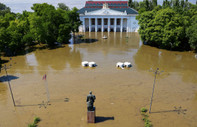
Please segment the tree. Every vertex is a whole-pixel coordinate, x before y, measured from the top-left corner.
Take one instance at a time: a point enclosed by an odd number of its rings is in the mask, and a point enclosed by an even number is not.
[[[132,0],[129,0],[128,3],[129,7],[134,8],[134,4]]]
[[[184,0],[181,0],[180,5],[183,9],[185,7],[185,3]]]
[[[133,5],[134,3],[134,7],[133,8],[137,10],[139,10],[139,3],[136,1],[134,1]]]
[[[68,17],[69,22],[70,20],[71,30],[73,34],[74,40],[75,38],[75,33],[79,31],[78,27],[79,29],[79,26],[83,23],[80,21],[79,14],[78,12],[77,14],[78,9],[77,8],[73,8],[68,14],[69,18]]]
[[[145,4],[146,11],[149,11],[150,9],[150,1],[148,0],[144,0]]]
[[[5,5],[2,3],[0,3],[0,16],[3,15],[3,17],[6,13],[10,13],[10,8]]]
[[[182,47],[181,46],[183,42],[184,39],[185,41],[184,25],[184,21],[183,17],[179,14],[176,13],[173,9],[168,8],[161,10],[157,11],[153,10],[154,11],[146,12],[142,13],[139,17],[140,30],[140,34],[143,41],[147,44],[158,47],[173,50],[177,50]]]
[[[191,26],[187,28],[187,37],[189,37],[189,43],[192,49],[196,50],[197,52],[197,15],[194,15],[191,20],[192,21]]]
[[[81,24],[81,22],[79,18],[79,14],[77,13],[78,9],[76,8],[71,9],[73,10],[67,10],[60,8],[55,9],[54,6],[43,3],[45,4],[34,4],[32,8],[34,11],[34,12],[30,17],[30,29],[31,33],[35,36],[35,39],[39,42],[48,44],[50,46],[54,46],[57,41],[61,43],[68,43],[68,40],[70,39],[70,35],[71,31],[74,35],[76,31],[77,32],[78,32],[78,28]]]
[[[10,21],[10,25],[6,28],[2,28],[1,31],[2,31],[0,35],[0,36],[2,39],[1,45],[1,49],[7,53],[5,54],[9,56],[12,55],[10,56],[17,55],[15,54],[22,52],[20,51],[24,51],[25,46],[25,42],[22,41],[23,35],[24,37],[24,31],[23,33],[24,28],[24,24],[23,26],[24,21],[19,21],[18,19],[14,19],[16,20]]]
[[[76,8],[73,8],[73,10],[69,10],[69,8],[64,4],[59,3],[59,8],[56,9],[55,7],[46,3],[42,3],[44,4],[34,4],[32,8],[33,12],[29,12],[25,11],[24,10],[22,14],[19,13],[15,14],[9,12],[10,10],[9,8],[2,4],[0,4],[0,51],[2,52],[6,52],[7,55],[17,55],[19,52],[24,51],[25,47],[33,45],[36,42],[47,44],[49,47],[54,46],[57,41],[61,43],[68,43],[69,40],[71,36],[70,37],[71,31],[74,35],[76,31],[77,32],[78,32],[78,28],[81,23],[80,18],[79,20],[79,15]],[[8,13],[3,13],[2,15],[2,10],[5,11],[5,10],[9,10]]]
[[[66,11],[70,11],[69,7],[67,6],[63,3],[58,3],[58,8],[59,8]]]
[[[9,25],[9,22],[13,20],[15,20],[16,16],[16,15],[11,13],[7,13],[3,16],[0,16],[0,27],[5,27],[6,29]]]
[[[173,6],[174,8],[178,8],[180,4],[179,0],[173,0]]]
[[[53,46],[55,41],[57,41],[58,31],[59,24],[58,23],[58,15],[54,6],[44,3],[42,4],[34,4],[32,8],[34,11],[34,12],[30,17],[30,26],[31,30],[30,30],[35,37],[39,42],[48,44],[49,46]]]
[[[157,0],[152,0],[153,5],[154,9],[157,5]]]
[[[165,8],[171,7],[172,4],[172,0],[171,1],[171,2],[167,0],[164,0],[163,3],[162,7]]]

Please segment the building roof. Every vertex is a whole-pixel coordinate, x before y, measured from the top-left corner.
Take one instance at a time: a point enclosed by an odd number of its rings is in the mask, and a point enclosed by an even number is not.
[[[103,8],[103,4],[106,4],[104,3],[108,4],[108,8],[114,10],[122,12],[125,12],[126,10],[127,14],[137,14],[139,13],[135,10],[129,7],[128,6],[128,1],[86,1],[85,7],[84,7],[78,11],[78,13],[83,14],[87,11],[88,12],[95,11]]]

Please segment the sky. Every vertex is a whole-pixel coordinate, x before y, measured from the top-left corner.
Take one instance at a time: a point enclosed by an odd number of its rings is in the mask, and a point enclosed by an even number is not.
[[[30,11],[32,11],[31,8],[34,3],[46,3],[51,4],[56,7],[58,3],[62,3],[66,4],[70,8],[77,7],[79,9],[85,6],[85,2],[88,0],[0,0],[0,3],[2,3],[11,8],[11,11],[15,13],[21,13],[25,10]],[[187,0],[192,3],[196,3],[196,0]],[[158,4],[162,4],[163,0],[158,0]],[[107,0],[93,0],[96,1],[109,1]],[[112,1],[122,1],[120,0],[109,0]],[[138,1],[143,1],[141,0],[135,0]],[[128,1],[126,0],[121,0],[124,1]]]

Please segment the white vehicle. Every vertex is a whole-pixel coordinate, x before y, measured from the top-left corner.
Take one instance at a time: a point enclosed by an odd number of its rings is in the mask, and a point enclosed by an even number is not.
[[[107,39],[107,35],[106,37],[105,35],[101,38],[106,39]]]
[[[125,67],[129,68],[133,66],[131,64],[130,62],[124,62]]]
[[[117,69],[118,68],[124,69],[125,66],[124,63],[120,62],[119,61],[116,65]]]
[[[94,62],[89,62],[89,67],[96,67],[98,65]]]
[[[84,67],[85,67],[89,66],[88,61],[84,61],[80,64]]]

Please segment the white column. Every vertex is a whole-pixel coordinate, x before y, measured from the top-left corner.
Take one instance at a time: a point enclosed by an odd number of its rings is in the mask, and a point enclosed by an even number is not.
[[[84,17],[82,23],[83,21],[83,30],[81,31],[85,32],[85,19]]]
[[[117,18],[114,18],[114,32],[116,32],[117,26]]]
[[[95,18],[95,32],[99,31],[98,30],[98,20],[99,19]]]
[[[121,32],[122,32],[123,26],[123,18],[121,18],[120,31]]]
[[[127,18],[127,32],[129,32],[129,18]]]
[[[91,18],[89,18],[89,32],[91,32]]]
[[[104,19],[102,17],[102,23],[101,30],[103,33],[104,29]]]
[[[108,32],[110,32],[110,18],[108,18]]]

